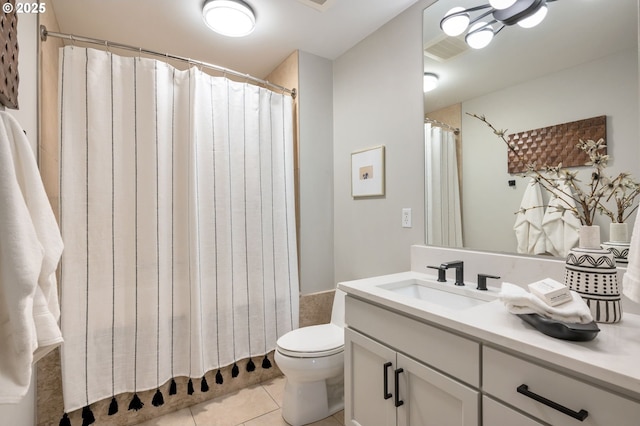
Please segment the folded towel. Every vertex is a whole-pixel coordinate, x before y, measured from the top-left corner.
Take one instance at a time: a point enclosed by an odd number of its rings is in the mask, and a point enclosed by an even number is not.
[[[546,238],[542,228],[542,224],[544,212],[542,208],[543,202],[540,186],[532,179],[527,185],[521,204],[520,209],[516,216],[516,220],[513,228],[515,232],[517,240],[517,252],[527,254],[541,254],[546,252]]]
[[[579,230],[581,226],[580,220],[571,212],[566,209],[575,207],[575,201],[565,195],[561,197],[557,195],[551,197],[543,217],[542,228],[546,236],[546,243],[547,251],[555,256],[566,257],[569,250],[577,245],[579,238]],[[571,194],[571,190],[564,181],[559,181],[559,186],[555,193],[557,194]]]
[[[554,307],[547,305],[544,301],[520,287],[511,283],[503,282],[499,296],[509,311],[514,314],[526,314],[535,313],[545,317],[564,322],[585,324],[593,321],[590,309],[582,299],[575,291],[571,291],[572,300],[561,305]]]
[[[623,294],[636,303],[640,303],[640,213],[636,217],[635,224],[632,233],[629,250],[627,270],[623,277]]]

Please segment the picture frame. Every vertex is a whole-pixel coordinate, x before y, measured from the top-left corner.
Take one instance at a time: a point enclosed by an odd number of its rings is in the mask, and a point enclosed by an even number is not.
[[[385,146],[381,145],[352,152],[351,157],[351,163],[352,197],[357,198],[385,196]]]

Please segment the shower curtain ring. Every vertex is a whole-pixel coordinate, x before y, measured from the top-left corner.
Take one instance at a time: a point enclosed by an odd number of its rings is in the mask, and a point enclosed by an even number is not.
[[[108,43],[109,42],[105,40],[104,45],[105,43],[105,47],[108,53],[111,53],[110,48]]]
[[[69,35],[72,43],[72,47],[75,47],[75,40],[73,35],[71,34]]]

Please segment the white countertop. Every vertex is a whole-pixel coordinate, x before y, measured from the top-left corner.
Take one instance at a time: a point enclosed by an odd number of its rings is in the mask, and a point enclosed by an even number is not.
[[[586,342],[576,342],[558,339],[543,334],[516,316],[509,313],[500,300],[485,303],[479,306],[463,310],[451,310],[429,302],[400,295],[376,286],[382,284],[415,278],[420,279],[435,280],[436,276],[412,271],[339,283],[338,287],[348,294],[451,330],[487,344],[508,349],[553,365],[574,374],[621,392],[640,401],[640,315],[624,313],[620,322],[615,324],[598,324],[600,331],[594,340]],[[490,287],[489,292],[497,295],[499,288]],[[445,285],[454,285],[451,279]]]

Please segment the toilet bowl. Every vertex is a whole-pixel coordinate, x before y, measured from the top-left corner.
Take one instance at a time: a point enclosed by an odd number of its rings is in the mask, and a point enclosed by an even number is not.
[[[299,426],[315,422],[344,409],[344,303],[345,293],[336,289],[330,323],[300,328],[287,333],[278,339],[274,359],[286,379],[283,399],[282,416],[291,426]]]

